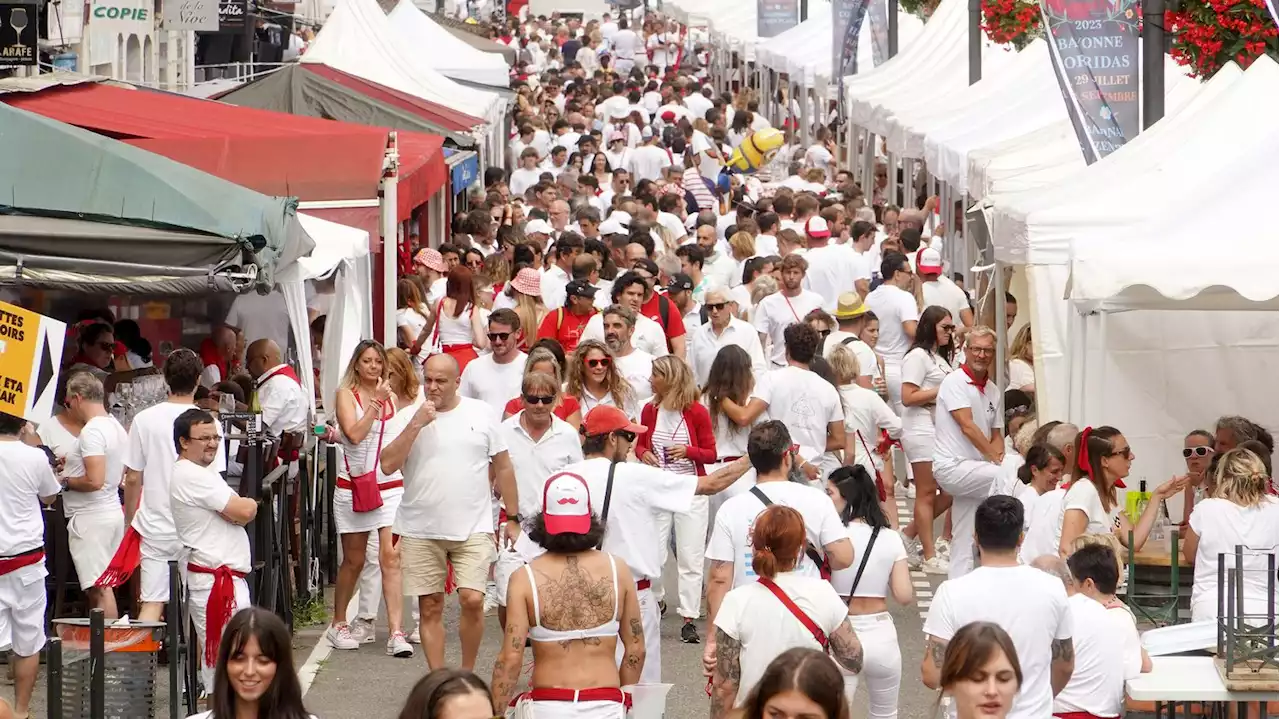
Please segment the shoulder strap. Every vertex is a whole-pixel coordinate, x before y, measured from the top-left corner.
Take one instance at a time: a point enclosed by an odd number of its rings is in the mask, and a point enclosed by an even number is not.
[[[825,651],[829,651],[828,638],[825,632],[802,610],[794,602],[776,583],[769,579],[760,576],[757,582],[773,593],[789,612],[812,634],[814,638]]]
[[[439,339],[442,316],[443,304],[444,299],[443,298],[438,301],[435,318],[435,324],[432,335],[431,344],[434,347]]]
[[[829,577],[829,571],[826,561],[821,553],[810,543],[806,541],[805,552],[806,556],[810,559],[819,570],[824,579]],[[765,493],[757,486],[752,487],[749,491],[754,496],[763,504],[767,507],[774,504]]]
[[[750,491],[760,502],[766,506],[771,506],[773,503],[765,493],[757,486],[752,487]]]
[[[846,338],[841,341],[841,345],[847,346],[859,339],[855,336]]]
[[[875,541],[882,527],[877,526],[873,527],[871,536],[853,580],[850,591],[851,598],[864,572],[873,548]]]
[[[612,461],[609,468],[607,478],[606,490],[602,505],[601,516],[601,521],[606,527],[607,533],[607,523],[609,512],[615,473],[618,462]],[[597,549],[601,549],[603,545],[604,537],[602,536]]]
[[[659,313],[664,331],[665,331],[669,324],[670,300],[664,295],[659,295],[658,304]]]
[[[565,311],[563,307],[557,309],[557,317],[556,328],[557,334],[562,327]]]

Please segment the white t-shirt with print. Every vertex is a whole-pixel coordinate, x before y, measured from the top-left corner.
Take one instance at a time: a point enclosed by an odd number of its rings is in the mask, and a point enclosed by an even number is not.
[[[511,399],[520,396],[527,355],[519,351],[512,360],[504,364],[497,363],[491,353],[483,355],[468,363],[461,376],[458,392],[461,396],[479,400],[490,407],[496,420],[500,422],[506,405]]]
[[[876,350],[879,355],[884,358],[886,365],[900,365],[910,347],[911,339],[906,334],[902,323],[918,321],[919,313],[914,296],[898,287],[887,284],[882,284],[866,296],[865,303],[878,317],[880,330]]]
[[[76,449],[67,456],[66,467],[70,470],[66,476],[81,476],[85,474],[83,458],[88,457],[106,457],[104,486],[95,492],[80,492],[68,489],[64,495],[64,507],[68,517],[80,512],[101,509],[119,510],[121,506],[118,490],[123,478],[125,456],[128,446],[128,435],[121,424],[112,416],[106,415],[90,419],[81,431]]]
[[[785,350],[784,331],[787,326],[802,322],[805,315],[812,310],[821,308],[825,300],[820,294],[803,289],[797,297],[788,297],[780,292],[776,292],[761,299],[756,308],[753,322],[757,330],[769,338],[768,358],[776,365],[782,365],[786,363]]]
[[[844,418],[839,392],[829,383],[814,372],[790,365],[765,373],[754,387],[751,396],[762,400],[768,407],[768,418],[782,421],[789,431],[792,441],[806,449],[821,453],[826,451],[828,427],[830,422],[843,422]],[[802,452],[806,458],[811,458],[809,452]]]
[[[215,469],[201,466],[184,458],[175,463],[171,479],[171,507],[177,536],[188,554],[186,558],[194,564],[212,569],[224,566],[235,571],[247,573],[251,568],[250,540],[244,527],[233,523],[221,516],[229,501],[237,495]]]
[[[903,360],[901,378],[903,384],[911,383],[922,390],[928,390],[938,388],[948,373],[952,372],[952,367],[943,356],[928,351],[921,347],[917,347],[910,350]],[[931,435],[934,429],[933,424],[934,403],[922,406],[905,406],[902,418],[903,432],[921,435]]]
[[[1074,668],[1070,681],[1053,700],[1054,713],[1084,712],[1099,717],[1119,717],[1124,711],[1125,682],[1140,676],[1142,663],[1141,644],[1133,615],[1124,607],[1108,609],[1099,602],[1082,594],[1075,594],[1068,599],[1073,628]]]
[[[143,487],[141,504],[133,519],[132,526],[144,537],[156,541],[176,538],[170,503],[172,473],[178,457],[173,438],[175,419],[188,410],[197,408],[193,405],[166,401],[145,409],[135,416],[129,430],[129,449],[124,463],[126,468],[142,473]],[[211,468],[218,473],[226,469],[225,442],[219,442],[216,456]]]
[[[715,627],[741,643],[740,665],[741,675],[735,705],[739,707],[764,674],[770,663],[782,653],[793,648],[822,649],[813,635],[773,592],[756,582],[734,588],[725,595],[715,620]],[[836,631],[847,618],[848,607],[827,581],[794,572],[783,572],[774,577],[774,582],[809,619],[828,635]]]
[[[885,527],[878,532],[856,590],[852,596],[882,598],[888,596],[890,578],[895,562],[907,560],[904,542],[898,531]],[[855,521],[846,526],[846,532],[853,545],[855,561],[849,568],[832,571],[831,584],[842,597],[850,596],[857,570],[864,560],[873,531],[872,527],[860,521]]]
[[[418,434],[403,465],[404,491],[393,526],[395,534],[420,539],[462,541],[477,533],[491,533],[494,528],[489,472],[491,458],[508,450],[493,409],[481,401],[466,397],[458,397],[458,405],[448,412],[437,411],[436,419]],[[388,445],[404,430],[415,413],[401,411],[386,423],[384,446]]]
[[[1220,553],[1234,554],[1236,545],[1244,545],[1244,614],[1263,615],[1267,613],[1266,554],[1276,552],[1280,530],[1280,499],[1267,495],[1255,507],[1242,507],[1226,499],[1210,498],[1196,503],[1189,519],[1190,528],[1200,537],[1196,555],[1191,605],[1193,622],[1217,618],[1217,558]],[[1234,559],[1228,558],[1229,565],[1234,566]],[[1271,600],[1274,607],[1277,598],[1273,596]]]
[[[1003,628],[1012,638],[1021,666],[1024,681],[1008,714],[1008,719],[1043,719],[1051,714],[1053,699],[1050,674],[1052,641],[1072,638],[1073,628],[1066,592],[1061,580],[1045,572],[1026,565],[1011,567],[977,567],[967,574],[943,582],[936,593],[923,626],[924,633],[948,643],[960,628],[975,621],[993,622]]]
[[[711,561],[734,561],[734,588],[756,581],[757,577],[751,566],[752,552],[751,531],[757,516],[767,507],[754,493],[748,491],[725,501],[716,513],[715,521],[705,555]],[[755,484],[775,504],[790,507],[800,513],[804,521],[808,542],[819,548],[848,536],[831,501],[824,491],[798,483],[783,481],[768,481]],[[797,574],[820,578],[819,568],[806,556],[801,557],[796,569]]]

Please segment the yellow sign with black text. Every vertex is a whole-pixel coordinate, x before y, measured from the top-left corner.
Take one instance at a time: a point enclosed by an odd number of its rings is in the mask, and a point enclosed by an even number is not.
[[[0,302],[0,412],[39,423],[51,418],[54,408],[54,400],[66,331],[65,323],[8,303]]]

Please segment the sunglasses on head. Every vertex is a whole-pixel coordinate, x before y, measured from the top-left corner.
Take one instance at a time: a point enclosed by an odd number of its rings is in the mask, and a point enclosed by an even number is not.
[[[1197,457],[1203,457],[1208,456],[1214,453],[1213,448],[1205,446],[1200,446],[1192,448],[1182,448],[1182,454],[1184,458],[1191,458],[1193,455]]]
[[[586,365],[591,368],[604,367],[609,367],[611,364],[611,359],[606,357],[607,358],[589,359],[585,360]]]
[[[555,396],[543,396],[524,394],[523,397],[524,401],[529,404],[536,404],[551,405],[555,400]]]
[[[490,341],[500,341],[505,342],[511,336],[512,332],[491,332],[486,334]]]

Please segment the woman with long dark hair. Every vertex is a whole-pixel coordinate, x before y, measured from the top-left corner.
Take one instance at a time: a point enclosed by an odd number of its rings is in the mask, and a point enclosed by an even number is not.
[[[477,351],[488,348],[487,329],[487,314],[480,309],[473,273],[468,267],[460,264],[450,269],[447,276],[445,294],[434,309],[434,328],[431,334],[431,351],[451,355],[459,364],[459,374],[470,361],[478,357]],[[416,354],[417,347],[411,347],[410,354]]]
[[[902,672],[901,653],[895,626],[886,599],[890,593],[898,604],[906,605],[914,599],[905,546],[899,533],[892,528],[883,511],[874,481],[862,465],[840,467],[829,476],[827,491],[846,529],[858,559],[852,567],[832,572],[831,583],[848,605],[849,623],[862,643],[867,659],[861,674],[844,672],[845,693],[851,703],[857,689],[859,676],[865,677],[869,695],[869,716],[873,719],[894,719],[898,712],[898,698]]]
[[[728,399],[741,406],[745,406],[755,385],[751,358],[745,350],[736,345],[727,345],[718,351],[710,368],[706,385],[703,391],[702,402],[707,406],[713,429],[717,454],[716,463],[708,467],[708,471],[713,472],[725,464],[746,456],[748,439],[751,427],[742,427],[727,416],[721,408],[723,399]],[[710,497],[708,503],[708,521],[713,524],[716,511],[729,498],[750,490],[754,483],[753,477],[748,476],[740,479],[728,488]]]
[[[1118,429],[1108,426],[1086,427],[1076,438],[1076,464],[1071,469],[1071,479],[1063,500],[1062,528],[1059,550],[1061,557],[1069,556],[1073,542],[1082,534],[1099,534],[1114,533],[1124,547],[1130,546],[1130,534],[1132,530],[1134,551],[1140,551],[1147,539],[1151,528],[1165,501],[1185,488],[1185,478],[1175,478],[1162,483],[1153,492],[1149,503],[1136,524],[1132,524],[1119,502],[1115,489],[1124,487],[1123,481],[1128,475],[1135,457],[1128,441]]]
[[[741,713],[742,719],[776,719],[780,717],[804,717],[808,719],[849,719],[851,713],[841,691],[840,674],[835,664],[823,652],[807,648],[793,648],[777,656],[769,665],[748,696]]]
[[[507,619],[504,642],[493,671],[491,695],[494,712],[500,715],[513,705],[518,715],[537,718],[565,716],[567,709],[579,717],[623,719],[628,699],[620,687],[638,683],[645,659],[645,648],[636,583],[627,564],[599,549],[606,529],[596,512],[586,481],[576,474],[562,472],[552,475],[543,486],[543,510],[526,521],[529,540],[547,551],[513,574],[508,587]],[[522,668],[525,642],[531,639],[534,665],[529,691],[513,697]],[[620,642],[623,648],[620,663],[614,656]],[[531,714],[521,714],[520,704],[527,704]]]
[[[314,719],[305,707],[293,660],[291,636],[283,621],[273,613],[259,607],[249,607],[238,612],[229,621],[222,635],[209,703],[210,711],[194,715],[191,719]]]
[[[493,715],[489,688],[481,678],[467,670],[444,668],[431,671],[414,685],[397,719],[492,719]]]
[[[954,323],[949,311],[939,306],[929,306],[920,315],[913,343],[902,362],[902,387],[903,419],[902,448],[911,467],[916,488],[913,521],[902,533],[909,541],[908,554],[911,558],[918,552],[923,557],[922,570],[931,574],[948,574],[948,561],[938,554],[943,545],[935,546],[933,534],[933,520],[950,506],[950,497],[939,492],[932,470],[934,439],[933,413],[936,396],[943,379],[954,369],[952,364],[955,347],[953,339]]]
[[[942,694],[951,697],[958,719],[1005,719],[1024,680],[1014,643],[1007,633],[998,625],[988,622],[974,622],[960,628],[948,644],[940,672],[940,683]]]

